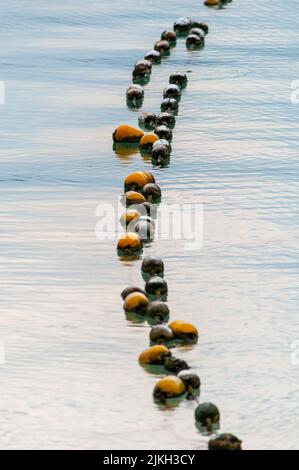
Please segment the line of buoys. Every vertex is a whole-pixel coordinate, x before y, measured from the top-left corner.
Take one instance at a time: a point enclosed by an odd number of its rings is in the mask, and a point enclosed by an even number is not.
[[[170,313],[167,302],[168,285],[164,277],[164,264],[161,258],[154,256],[148,256],[143,259],[141,270],[145,285],[144,289],[133,286],[122,290],[123,308],[128,318],[148,322],[151,327],[149,338],[150,346],[139,354],[139,363],[150,371],[152,367],[159,368],[162,374],[167,374],[156,383],[153,392],[153,399],[163,405],[170,400],[186,398],[197,401],[195,412],[195,422],[199,432],[211,434],[218,430],[220,425],[220,412],[213,403],[199,403],[198,398],[201,382],[199,376],[191,371],[187,362],[172,355],[171,349],[184,344],[197,344],[199,336],[198,329],[191,323],[181,320],[174,320],[168,324]],[[113,142],[124,144],[138,144],[141,151],[150,152],[153,165],[164,166],[170,159],[172,137],[183,89],[187,86],[188,79],[186,74],[182,72],[171,73],[168,84],[163,91],[163,99],[161,103],[161,113],[157,115],[151,112],[142,112],[138,119],[141,130],[130,126],[120,125],[113,134]],[[145,242],[154,237],[156,211],[151,211],[161,199],[161,190],[150,172],[137,171],[127,176],[124,182],[124,193],[122,201],[126,209],[120,220],[127,232],[119,239],[117,247],[119,256],[128,258],[140,256]],[[186,37],[186,48],[191,49],[199,49],[205,46],[205,36],[210,31],[207,24],[183,16],[173,24],[173,30],[162,31],[161,38],[154,44],[154,50],[147,53],[144,58],[136,63],[132,74],[134,83],[126,91],[127,105],[132,108],[141,108],[144,97],[144,91],[140,84],[148,83],[152,70],[152,65],[160,63],[163,57],[170,54],[171,48],[175,47],[178,37]],[[220,434],[210,439],[208,446],[209,450],[241,450],[241,441],[232,434]],[[207,0],[206,5],[216,5],[212,0]],[[143,131],[155,131],[152,133],[144,133]]]

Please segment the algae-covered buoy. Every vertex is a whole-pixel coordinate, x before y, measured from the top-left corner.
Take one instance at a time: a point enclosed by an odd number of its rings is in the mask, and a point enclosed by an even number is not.
[[[161,36],[161,40],[165,40],[169,42],[169,44],[173,47],[176,45],[177,39],[176,33],[174,31],[166,30],[162,32]]]
[[[164,40],[160,40],[156,42],[154,46],[154,49],[160,52],[161,55],[165,55],[169,54],[170,50],[170,44],[168,41]]]
[[[201,383],[199,376],[197,374],[193,373],[189,370],[183,370],[178,373],[178,377],[184,382],[186,389],[191,391],[191,390],[195,391],[199,390]]]
[[[142,220],[138,219],[137,220],[134,224],[133,229],[134,227],[134,232],[138,234],[142,241],[148,241],[153,239],[154,235],[154,228],[153,224],[146,220]]]
[[[176,398],[182,396],[185,392],[185,388],[184,384],[178,377],[174,376],[168,376],[159,380],[155,386],[153,393],[154,399],[164,404],[167,399]]]
[[[125,311],[129,312],[133,312],[139,314],[145,314],[146,312],[149,301],[147,296],[141,292],[137,292],[135,291],[126,296],[123,307]]]
[[[186,322],[182,320],[175,320],[177,321],[173,321],[169,324],[169,328],[171,328],[173,332],[176,339],[181,340],[185,342],[188,342],[193,343],[197,341],[199,334],[197,329],[193,324]]]
[[[158,126],[155,130],[155,134],[157,135],[159,139],[164,139],[170,142],[172,141],[172,138],[173,134],[171,129],[164,125],[160,126]]]
[[[160,52],[156,50],[151,50],[153,51],[149,51],[144,57],[145,59],[150,61],[153,64],[157,64],[161,63],[161,54]]]
[[[142,289],[138,287],[134,286],[131,286],[126,288],[121,292],[121,296],[124,301],[128,295],[135,292],[141,293],[145,295],[146,295],[145,291]]]
[[[228,433],[222,433],[224,434],[219,434],[217,435],[209,441],[208,446],[209,450],[218,451],[241,451],[242,449],[242,441],[232,434]]]
[[[127,105],[132,108],[137,108],[141,107],[144,97],[144,92],[143,88],[139,85],[135,84],[136,85],[133,85],[128,88],[126,93]]]
[[[158,276],[162,277],[164,273],[164,263],[162,259],[160,257],[156,256],[146,256],[143,260],[141,267],[141,271],[144,273],[148,274],[151,276]]]
[[[187,36],[186,40],[186,44],[187,48],[191,50],[198,49],[204,47],[204,37],[196,34],[191,34]]]
[[[165,325],[159,324],[153,326],[150,332],[150,340],[152,343],[156,343],[160,344],[167,343],[173,341],[173,334],[172,330]]]
[[[149,183],[145,185],[142,190],[142,193],[146,200],[150,202],[159,202],[161,199],[162,194],[161,192],[161,188],[155,183]]]
[[[179,86],[181,90],[187,86],[188,79],[186,74],[182,72],[175,72],[170,75],[169,82],[171,84]]]
[[[156,300],[157,301],[150,302],[147,307],[147,316],[148,316],[157,323],[167,322],[167,321],[169,317],[169,309],[166,303]]]
[[[168,290],[167,282],[162,278],[157,276],[154,276],[147,281],[145,287],[145,291],[149,294],[153,295],[159,298],[160,297],[166,294],[167,294]]]
[[[149,348],[148,348],[141,353],[139,357],[139,362],[142,364],[163,365],[167,357],[171,356],[171,354],[170,350],[166,347],[162,345],[156,345]]]
[[[113,134],[113,138],[114,142],[131,144],[134,143],[139,143],[144,134],[141,130],[127,125],[122,125],[117,128],[116,129]]]
[[[177,374],[181,371],[185,370],[190,369],[189,365],[183,360],[179,358],[176,358],[172,356],[171,357],[166,359],[164,365],[165,369],[169,372],[176,374]]]
[[[179,36],[183,36],[188,34],[192,26],[192,22],[191,18],[187,17],[182,17],[180,18],[174,22],[173,28],[177,35]]]
[[[157,119],[155,114],[151,112],[143,112],[138,115],[139,126],[142,128],[146,130],[153,130],[156,126],[156,121]]]
[[[179,86],[175,84],[170,84],[166,86],[163,91],[163,97],[166,98],[173,98],[177,100],[179,100],[181,97],[181,90]]]
[[[172,113],[176,114],[178,111],[179,105],[177,100],[173,98],[165,98],[161,103],[160,110],[161,108],[161,112],[165,112]]]
[[[195,418],[196,422],[204,428],[207,428],[208,432],[211,432],[213,429],[213,424],[215,427],[219,425],[220,419],[220,413],[218,409],[214,404],[207,402],[206,403],[202,403],[198,405],[195,411]]]
[[[171,129],[174,127],[176,122],[175,117],[173,114],[165,112],[161,112],[157,117],[157,122],[156,120],[157,126],[165,125],[163,126],[165,126]]]
[[[138,235],[138,234],[132,232],[128,232],[119,239],[117,247],[119,254],[130,255],[132,255],[142,251],[143,245],[142,241]]]

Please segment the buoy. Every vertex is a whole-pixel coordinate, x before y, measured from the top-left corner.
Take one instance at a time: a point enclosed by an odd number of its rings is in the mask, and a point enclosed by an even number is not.
[[[203,36],[199,36],[196,34],[190,34],[186,39],[186,44],[187,48],[191,50],[198,49],[204,47],[204,38]]]
[[[169,54],[170,50],[170,44],[168,41],[164,40],[160,40],[156,42],[154,46],[154,49],[160,52],[161,55],[165,55]]]
[[[182,17],[175,21],[173,28],[175,32],[178,36],[183,36],[188,34],[192,26],[192,22],[191,18],[187,17]]]
[[[176,398],[182,396],[185,392],[185,388],[184,384],[178,377],[174,376],[168,376],[159,380],[155,386],[153,393],[154,399],[164,404],[167,399]]]
[[[144,97],[144,92],[143,88],[139,85],[135,84],[136,85],[133,85],[128,88],[126,93],[127,103],[128,106],[133,108],[137,108],[141,107]]]
[[[168,140],[164,139],[160,139],[155,142],[154,141],[153,148],[159,147],[158,146],[162,145],[166,146],[169,150],[170,152],[171,150],[171,144]]]
[[[117,247],[120,254],[128,255],[132,255],[142,251],[143,245],[142,241],[138,235],[138,234],[132,232],[128,232],[119,239]]]
[[[143,195],[135,191],[129,191],[125,193],[123,197],[123,200],[127,206],[133,205],[135,204],[139,204],[146,201]]]
[[[161,344],[171,342],[173,341],[173,334],[172,330],[165,325],[159,324],[153,326],[150,332],[150,341],[153,343]]]
[[[209,441],[208,446],[209,450],[216,451],[241,451],[242,449],[242,441],[232,434],[228,433],[222,433],[224,434],[219,434],[217,435]]]
[[[163,278],[156,276],[154,276],[147,281],[145,287],[145,291],[149,294],[153,295],[159,298],[164,295],[168,293],[168,287],[166,282]]]
[[[157,116],[157,126],[159,126],[163,125],[171,129],[175,127],[175,121],[176,123],[175,117],[173,114],[165,112],[161,113]]]
[[[192,28],[190,32],[190,35],[194,35],[194,34],[198,36],[204,40],[204,31],[202,29],[198,28]]]
[[[146,295],[145,291],[142,289],[138,287],[134,286],[131,286],[126,288],[121,292],[121,296],[124,301],[128,295],[135,292],[138,292],[143,294]]]
[[[205,0],[204,3],[207,6],[217,6],[221,5],[222,1],[223,0]]]
[[[150,182],[150,179],[146,173],[141,171],[137,171],[128,175],[127,176],[124,181],[124,190],[125,192],[132,191],[141,191],[144,186]]]
[[[162,195],[160,187],[155,183],[149,183],[143,187],[142,193],[146,200],[150,202],[156,202],[156,203],[160,201]]]
[[[166,112],[176,114],[178,111],[179,106],[177,100],[172,98],[165,98],[161,103],[161,112]]]
[[[151,203],[146,201],[141,204],[137,205],[137,207],[136,207],[138,211],[142,212],[142,215],[147,215],[154,219],[157,217],[157,209],[155,205]]]
[[[154,235],[154,226],[149,222],[145,220],[142,220],[138,219],[137,221],[133,223],[134,232],[138,234],[142,241],[148,241],[153,239]]]
[[[161,323],[167,321],[169,317],[169,309],[166,303],[159,301],[153,301],[148,304],[147,309],[147,316],[149,317],[157,323]]]
[[[149,302],[148,297],[144,294],[140,292],[135,291],[126,296],[123,307],[126,312],[133,312],[140,315],[145,314],[147,309],[147,306]]]
[[[154,142],[155,142],[160,138],[155,134],[145,134],[140,141],[139,145],[141,149],[146,150],[151,150]]]
[[[123,143],[139,143],[144,134],[141,130],[127,125],[121,125],[115,130],[113,134],[113,138],[114,142]]]
[[[198,405],[195,411],[195,418],[196,422],[202,426],[202,427],[207,428],[208,432],[212,432],[213,428],[214,427],[219,426],[220,418],[220,413],[218,409],[214,404],[206,402],[207,403],[202,403]]]
[[[157,118],[155,114],[150,112],[143,112],[138,115],[139,126],[142,128],[146,130],[151,130],[155,129],[157,122]]]
[[[163,95],[164,98],[173,98],[177,100],[180,100],[181,96],[181,90],[179,86],[175,84],[169,84],[164,88]]]
[[[134,69],[138,69],[148,71],[146,72],[151,73],[152,68],[152,64],[149,60],[143,59],[144,60],[140,60],[135,63]]]
[[[197,21],[198,20],[192,20],[192,28],[197,28],[201,29],[204,33],[206,36],[209,32],[209,27],[206,23]]]
[[[141,267],[141,271],[152,276],[157,276],[163,277],[164,273],[164,265],[163,261],[160,257],[156,256],[146,256],[143,260]]]
[[[193,343],[197,341],[199,334],[197,328],[192,324],[184,321],[178,320],[174,321],[173,321],[169,324],[169,328],[171,328],[173,332],[175,338],[183,341]]]
[[[160,52],[156,50],[151,50],[153,51],[149,51],[144,57],[144,59],[148,60],[153,64],[160,64],[161,62],[161,56]]]
[[[169,146],[160,143],[159,145],[155,145],[152,147],[151,156],[152,163],[153,165],[157,165],[164,166],[168,164],[170,156],[170,150]]]
[[[148,348],[141,353],[139,357],[139,363],[142,364],[163,365],[167,357],[171,356],[171,354],[170,350],[166,347],[162,345],[156,345],[149,348]]]
[[[199,377],[197,374],[193,373],[188,370],[183,370],[178,373],[178,377],[184,382],[187,392],[188,391],[192,393],[193,391],[195,392],[199,390],[200,388],[201,382]]]
[[[169,79],[169,83],[172,84],[176,85],[182,89],[186,87],[187,85],[188,79],[186,74],[181,72],[176,72],[171,74]]]
[[[165,40],[169,42],[171,46],[175,46],[175,45],[177,41],[177,37],[175,32],[173,31],[166,30],[162,32],[161,36],[161,40]]]
[[[145,60],[141,60],[136,63],[132,74],[134,84],[135,83],[148,83],[151,72],[152,64],[150,61],[143,59]]]
[[[164,366],[168,373],[169,372],[176,374],[177,374],[181,371],[188,369],[190,369],[189,365],[183,360],[172,356],[172,357],[166,359],[164,365]]]
[[[133,209],[128,209],[122,216],[120,220],[122,225],[124,226],[128,226],[131,222],[140,218],[141,214],[137,210]]]
[[[171,129],[163,125],[161,126],[160,126],[155,129],[155,133],[158,137],[160,139],[164,139],[170,142],[172,141],[172,137],[173,135]]]

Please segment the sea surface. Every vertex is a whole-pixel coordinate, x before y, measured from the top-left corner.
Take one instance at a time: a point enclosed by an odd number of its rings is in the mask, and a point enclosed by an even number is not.
[[[184,319],[195,323],[201,332],[197,347],[181,348],[173,353],[189,362],[202,381],[200,401],[213,401],[221,411],[221,431],[232,432],[242,439],[246,449],[299,449],[298,435],[299,361],[299,297],[298,293],[299,215],[299,174],[298,110],[291,86],[299,77],[298,0],[234,1],[221,10],[205,8],[201,0],[146,0],[43,0],[11,0],[2,5],[0,20],[0,80],[6,85],[5,104],[0,105],[0,449],[206,449],[207,436],[200,435],[194,424],[194,402],[188,400],[163,410],[152,401],[152,390],[159,376],[148,373],[138,365],[138,354],[149,345],[149,325],[128,320],[122,311],[121,290],[132,283],[143,287],[139,261],[123,262],[117,256],[114,229],[109,228],[106,239],[96,237],[95,230],[103,203],[116,207],[126,174],[139,170],[152,170],[151,161],[137,153],[119,156],[112,149],[112,132],[121,123],[137,125],[137,114],[126,107],[125,92],[131,81],[132,66],[149,51],[164,29],[171,28],[174,20],[185,14],[206,21],[211,26],[204,51],[187,52],[183,39],[160,66],[154,66],[150,83],[146,85],[143,110],[158,112],[163,89],[172,71],[188,71],[189,83],[183,94],[173,140],[173,150],[169,167],[152,171],[163,191],[163,203],[203,205],[203,245],[196,250],[187,250],[185,241],[157,237],[143,252],[164,258],[169,289],[168,302],[172,319]]]

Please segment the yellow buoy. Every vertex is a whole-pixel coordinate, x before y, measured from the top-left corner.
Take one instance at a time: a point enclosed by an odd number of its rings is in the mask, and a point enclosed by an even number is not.
[[[113,134],[113,138],[114,142],[129,143],[139,143],[144,134],[141,130],[127,125],[121,125],[115,130]]]
[[[128,312],[134,312],[139,314],[143,314],[146,312],[149,301],[148,297],[142,293],[138,292],[133,292],[126,297],[124,303],[124,310]]]
[[[193,340],[198,338],[199,334],[197,328],[192,324],[185,321],[178,320],[171,322],[168,326],[173,332],[175,338],[184,339],[189,339]]]
[[[135,191],[129,191],[124,194],[125,201],[127,205],[138,204],[140,204],[146,201],[146,200],[143,195]]]
[[[142,364],[151,364],[162,365],[167,357],[171,356],[171,353],[168,348],[162,345],[156,345],[149,348],[148,348],[141,353],[139,357],[139,362]]]
[[[176,398],[184,394],[186,390],[184,384],[182,380],[175,376],[166,376],[157,382],[154,388],[154,398],[158,400],[163,401],[166,399]]]
[[[145,173],[147,172],[138,171],[130,174],[125,178],[124,185],[125,191],[134,190],[141,190],[144,186],[150,182],[149,176]]]
[[[148,149],[152,147],[153,143],[160,139],[159,138],[156,134],[145,134],[141,139],[139,143],[140,147],[145,149],[149,148]]]
[[[137,220],[141,215],[141,213],[136,210],[132,209],[128,209],[122,216],[121,219],[121,223],[126,226],[130,224],[133,220]]]
[[[137,252],[141,250],[142,250],[143,244],[141,239],[138,234],[132,232],[128,232],[119,239],[117,247],[119,251],[123,251],[125,254],[126,252],[129,254]]]

